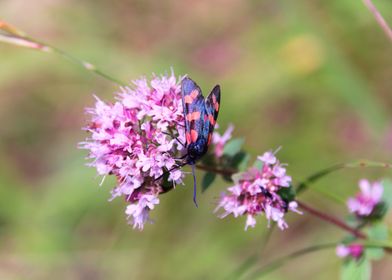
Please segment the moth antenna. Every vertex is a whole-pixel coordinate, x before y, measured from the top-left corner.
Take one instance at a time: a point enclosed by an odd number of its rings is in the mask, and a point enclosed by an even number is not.
[[[196,175],[195,172],[195,164],[193,164],[191,165],[192,169],[192,172],[194,183],[193,197],[193,201],[196,207],[198,207],[197,200],[196,201],[197,191]]]

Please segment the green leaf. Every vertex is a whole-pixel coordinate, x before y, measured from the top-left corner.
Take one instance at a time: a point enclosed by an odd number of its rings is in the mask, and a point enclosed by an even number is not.
[[[382,184],[384,188],[384,190],[382,200],[387,204],[389,208],[392,208],[392,181],[388,179],[384,179],[386,180],[383,180]]]
[[[369,217],[370,220],[373,221],[381,220],[384,217],[388,210],[388,205],[386,202],[382,201],[376,205],[372,211],[372,212]]]
[[[165,192],[170,191],[173,187],[173,182],[169,180],[170,173],[168,172],[163,175],[162,180],[161,186]]]
[[[212,166],[216,165],[215,160],[215,155],[212,153],[207,153],[207,154],[203,156],[201,160],[202,164],[208,166]]]
[[[368,228],[367,233],[369,240],[374,241],[384,241],[388,240],[388,229],[386,225],[382,223],[375,223],[375,224]],[[381,259],[384,255],[384,250],[381,248],[366,248],[365,255],[366,253],[366,257],[372,260],[377,260]]]
[[[245,171],[247,168],[250,158],[250,154],[246,153],[245,152],[245,156],[242,159],[237,166],[237,169],[241,171]]]
[[[341,280],[370,280],[371,278],[371,265],[369,260],[363,258],[363,259],[357,261],[353,259],[350,259],[344,262],[343,262],[341,274]]]
[[[257,168],[258,170],[262,170],[264,164],[263,162],[259,160],[255,160],[254,164],[253,162],[253,167]]]
[[[231,180],[236,184],[238,184],[240,180],[242,177],[242,172],[238,172],[240,173],[236,173],[231,176]]]
[[[348,225],[352,227],[357,227],[359,225],[360,221],[359,222],[358,217],[352,214],[346,215],[344,219]]]
[[[228,167],[230,167],[235,169],[239,169],[239,165],[243,164],[247,165],[247,159],[249,159],[250,155],[243,151],[240,151],[233,156],[228,158]],[[245,164],[244,162],[245,160]]]
[[[346,236],[342,239],[342,243],[345,244],[349,244],[355,241],[356,239],[356,237],[352,235],[348,235]]]
[[[289,202],[294,200],[296,195],[296,192],[293,186],[289,186],[291,187],[286,187],[282,188],[277,192],[280,197],[285,201]]]
[[[206,172],[203,178],[202,183],[202,192],[206,191],[211,185],[214,181],[216,177],[216,174],[211,172]]]
[[[244,139],[242,138],[235,138],[237,139],[233,139],[226,144],[224,148],[223,153],[224,155],[233,156],[239,152],[240,152],[242,146],[244,142]]]

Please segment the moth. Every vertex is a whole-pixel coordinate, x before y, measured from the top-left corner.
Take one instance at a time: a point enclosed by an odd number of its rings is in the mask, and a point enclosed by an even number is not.
[[[212,89],[212,91],[205,99],[200,88],[192,79],[185,77],[181,83],[181,89],[182,101],[185,123],[185,137],[186,141],[185,146],[186,150],[184,165],[188,164],[191,165],[194,182],[194,186],[193,201],[197,207],[196,194],[197,189],[195,171],[195,164],[207,151],[212,139],[212,135],[217,120],[220,107],[220,96],[221,92],[219,84]]]
[[[197,190],[197,185],[195,171],[195,164],[201,157],[207,153],[212,137],[220,107],[220,86],[216,85],[212,90],[210,94],[205,99],[200,88],[192,79],[185,77],[181,83],[181,92],[184,118],[185,136],[186,143],[182,143],[178,138],[175,139],[185,148],[186,154],[178,159],[183,161],[177,164],[172,168],[154,180],[157,180],[163,177],[172,171],[187,165],[191,165],[194,183],[193,200],[197,208],[198,207],[196,198]]]

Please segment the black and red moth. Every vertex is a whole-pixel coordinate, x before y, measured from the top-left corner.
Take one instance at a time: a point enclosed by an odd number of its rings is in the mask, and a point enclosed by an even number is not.
[[[185,121],[185,136],[186,140],[185,147],[187,151],[184,164],[188,164],[192,166],[192,170],[194,181],[194,192],[193,199],[196,206],[197,206],[196,197],[196,189],[195,164],[207,151],[212,138],[212,134],[215,126],[219,111],[220,103],[220,86],[216,85],[212,90],[210,94],[205,99],[200,88],[192,79],[185,77],[181,83],[181,89],[183,109]]]

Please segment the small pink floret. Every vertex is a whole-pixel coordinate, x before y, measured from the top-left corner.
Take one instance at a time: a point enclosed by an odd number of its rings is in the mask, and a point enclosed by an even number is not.
[[[215,132],[213,133],[212,142],[214,145],[214,155],[218,158],[220,158],[223,154],[225,144],[231,139],[233,130],[234,130],[234,127],[231,123],[226,130],[223,135],[221,135],[217,132]]]
[[[352,258],[357,260],[363,255],[364,249],[363,245],[359,244],[353,243],[354,244],[346,245],[341,244],[336,247],[336,255],[341,258],[352,257]]]
[[[372,212],[377,204],[381,202],[383,192],[383,188],[380,182],[375,182],[371,183],[365,179],[361,179],[359,183],[360,192],[354,197],[350,197],[347,201],[347,206],[350,212],[357,214],[359,216],[369,216]]]
[[[231,214],[235,217],[246,215],[245,230],[256,225],[256,217],[260,215],[264,214],[267,220],[269,225],[271,221],[275,222],[281,230],[287,229],[288,225],[284,219],[287,210],[303,214],[297,210],[298,204],[294,201],[289,202],[288,206],[277,193],[281,188],[290,186],[291,181],[291,177],[286,174],[286,168],[280,163],[272,152],[268,151],[257,159],[263,163],[263,167],[261,170],[254,167],[249,168],[246,172],[240,173],[237,177],[235,184],[227,189],[227,193],[223,193],[215,211],[220,211],[219,217],[223,218]]]

